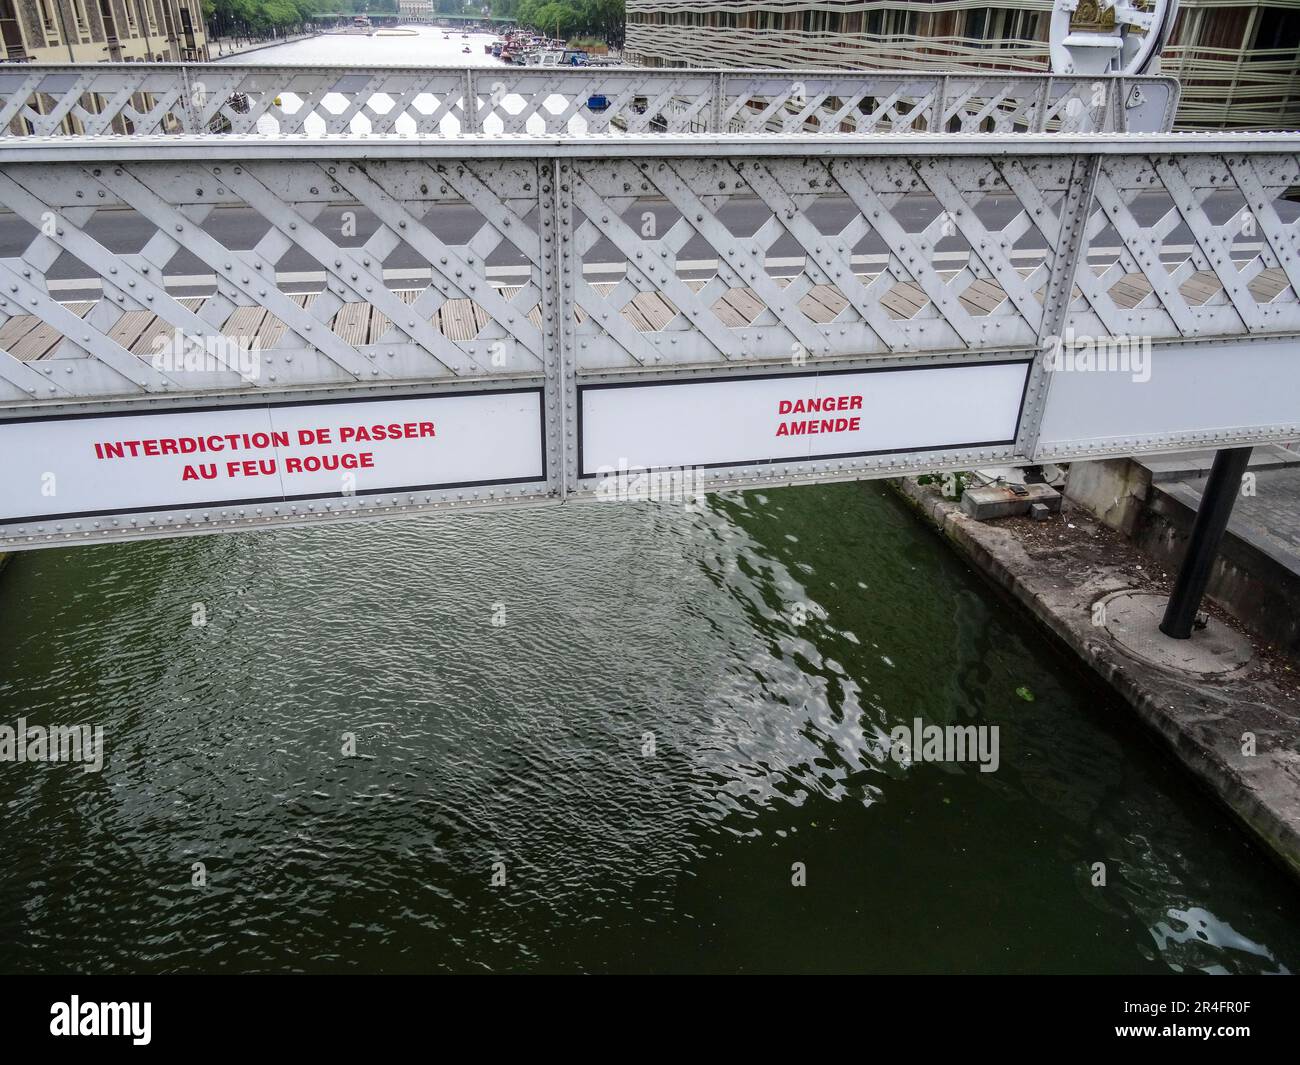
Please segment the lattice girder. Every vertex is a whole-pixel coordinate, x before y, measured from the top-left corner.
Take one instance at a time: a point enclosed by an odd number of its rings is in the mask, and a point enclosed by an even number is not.
[[[600,68],[303,67],[255,64],[102,64],[82,65],[35,64],[0,70],[0,136],[84,134],[219,134],[268,133],[302,135],[414,133],[443,136],[481,133],[613,134],[710,132],[852,134],[912,131],[1023,133],[1169,129],[1179,91],[1174,78],[1058,78],[1045,75],[892,73],[888,72],[639,70]]]
[[[1300,280],[1291,244],[1296,236],[1296,221],[1282,222],[1276,206],[1298,181],[1295,154],[1284,154],[1256,160],[1243,156],[1198,156],[1183,160],[1168,156],[1130,157],[1104,161],[1098,177],[1094,207],[1085,232],[1094,273],[1081,275],[1079,283],[1091,311],[1073,324],[1080,333],[1192,338],[1243,333],[1257,334],[1300,327],[1296,281]],[[1213,221],[1215,202],[1244,205],[1222,222]],[[1128,296],[1129,306],[1118,305],[1115,293]],[[1119,247],[1095,251],[1118,237]],[[1248,228],[1256,234],[1252,241],[1241,239]]]
[[[1170,138],[1166,152],[1139,151],[1105,140],[1079,142],[1098,165],[1077,238],[1062,234],[1060,220],[1077,161],[1016,139],[954,138],[940,147],[889,137],[810,152],[807,137],[704,147],[692,140],[628,139],[619,152],[508,137],[470,149],[393,139],[331,142],[328,150],[249,137],[236,163],[228,151],[162,137],[155,146],[62,145],[48,163],[24,161],[17,141],[0,160],[0,200],[25,235],[0,262],[0,347],[0,397],[13,402],[214,391],[259,393],[292,387],[535,378],[564,350],[579,374],[675,367],[778,367],[794,359],[843,360],[1032,350],[1058,326],[1082,335],[1182,339],[1274,335],[1300,330],[1298,213],[1288,194],[1300,181],[1295,149],[1284,146],[1235,153],[1203,148],[1203,138]],[[194,339],[215,364],[200,371],[152,361],[149,345],[174,333]],[[230,339],[258,340],[263,373],[247,381],[230,364]],[[1070,282],[1060,323],[1046,313],[1046,288],[1063,269]],[[554,251],[562,246],[577,264],[571,275],[557,276]],[[571,222],[547,197],[567,197]],[[349,211],[366,225],[346,232]]]
[[[542,292],[539,239],[528,218],[536,212],[538,178],[535,164],[479,162],[441,173],[424,164],[323,166],[314,162],[234,165],[192,161],[173,167],[144,162],[91,168],[18,166],[0,169],[6,207],[35,233],[18,257],[0,262],[0,277],[12,277],[0,322],[41,322],[23,336],[49,336],[41,352],[18,361],[5,356],[2,377],[9,395],[64,396],[68,372],[96,394],[251,387],[228,365],[233,321],[259,327],[276,345],[261,354],[268,366],[252,387],[272,390],[296,382],[332,383],[536,372],[543,363],[543,338],[535,318]],[[165,339],[173,332],[203,349],[213,365],[198,373],[162,367],[123,337]],[[81,316],[51,297],[45,276],[63,256],[74,256],[89,275],[83,281],[57,280],[62,289],[78,286],[97,298]],[[399,298],[382,265],[398,246],[425,261],[427,273],[419,296]],[[95,214],[107,211],[141,231],[140,250],[125,253],[99,243],[89,231]],[[444,243],[422,220],[430,210],[443,204],[482,213],[463,239]],[[368,210],[381,222],[363,243],[346,239],[323,222],[325,209]],[[305,300],[282,287],[277,263],[301,252],[322,269]],[[216,209],[253,215],[255,231],[233,244],[208,224]],[[488,275],[485,259],[498,253],[521,260],[510,297],[503,296]],[[208,272],[195,278],[173,276],[168,264],[181,252]],[[142,314],[152,323],[148,329],[135,329]]]

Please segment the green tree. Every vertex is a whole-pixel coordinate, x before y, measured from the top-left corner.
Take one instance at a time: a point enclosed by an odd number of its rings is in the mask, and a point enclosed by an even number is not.
[[[624,0],[492,0],[492,13],[499,16],[516,18],[520,23],[550,35],[558,33],[562,37],[580,34],[598,37],[620,46],[624,38],[625,16]]]
[[[346,7],[340,0],[202,0],[202,12],[211,37],[266,34],[272,30],[287,31],[306,26],[314,14]]]

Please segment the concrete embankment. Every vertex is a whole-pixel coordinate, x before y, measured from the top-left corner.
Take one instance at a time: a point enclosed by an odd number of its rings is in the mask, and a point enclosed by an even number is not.
[[[1294,659],[1300,660],[1300,450],[1274,445],[1255,447],[1232,517],[1210,577],[1207,594],[1254,635],[1284,650]],[[1214,454],[1209,451],[1078,463],[1071,467],[1067,494],[1075,502],[1130,539],[1155,561],[1171,568],[1178,565],[1185,551]]]
[[[311,31],[302,33],[241,44],[226,40],[212,41],[209,45],[209,54],[212,61],[224,59],[286,44],[321,36],[322,31]]]
[[[1212,628],[1247,653],[1224,669],[1193,674],[1177,668],[1164,669],[1132,656],[1104,623],[1108,603],[1168,593],[1172,572],[1087,512],[1067,504],[1062,514],[1040,522],[1014,517],[981,524],[964,514],[957,502],[944,499],[935,486],[907,479],[890,483],[978,570],[1025,607],[1038,623],[1125,702],[1168,750],[1232,810],[1253,836],[1294,875],[1300,878],[1300,677],[1289,659],[1256,637],[1248,636],[1236,620],[1214,606]],[[1193,641],[1168,641],[1196,654]],[[1153,633],[1152,644],[1167,639]]]

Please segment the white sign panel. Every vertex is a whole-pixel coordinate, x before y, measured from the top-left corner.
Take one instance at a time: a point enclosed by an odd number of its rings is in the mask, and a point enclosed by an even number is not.
[[[592,477],[621,468],[723,467],[1014,444],[1030,363],[1023,361],[877,370],[791,374],[763,377],[695,380],[678,383],[597,385],[580,387],[582,477]]]
[[[1053,371],[1039,438],[1039,452],[1049,457],[1097,446],[1131,447],[1140,454],[1144,447],[1161,446],[1158,438],[1221,431],[1236,433],[1282,431],[1300,421],[1300,346],[1291,338],[1164,347],[1146,351],[1143,361],[1123,363],[1102,357],[1083,365],[1075,363]]]
[[[229,505],[539,481],[546,479],[540,389],[528,389],[388,399],[269,404],[138,414],[47,417],[0,422],[0,520],[2,524],[175,509],[198,505]]]

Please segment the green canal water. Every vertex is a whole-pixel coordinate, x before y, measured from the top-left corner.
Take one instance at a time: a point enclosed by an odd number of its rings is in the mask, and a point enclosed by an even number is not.
[[[103,725],[106,761],[98,774],[70,765],[0,763],[0,969],[7,971],[648,971],[1289,972],[1300,966],[1299,893],[1133,724],[1125,710],[1096,692],[877,483],[732,494],[693,512],[666,505],[596,504],[18,555],[0,576],[0,723]],[[897,763],[885,754],[891,728],[923,721],[999,726],[1000,765]],[[1095,862],[1105,862],[1107,886],[1092,885]]]

